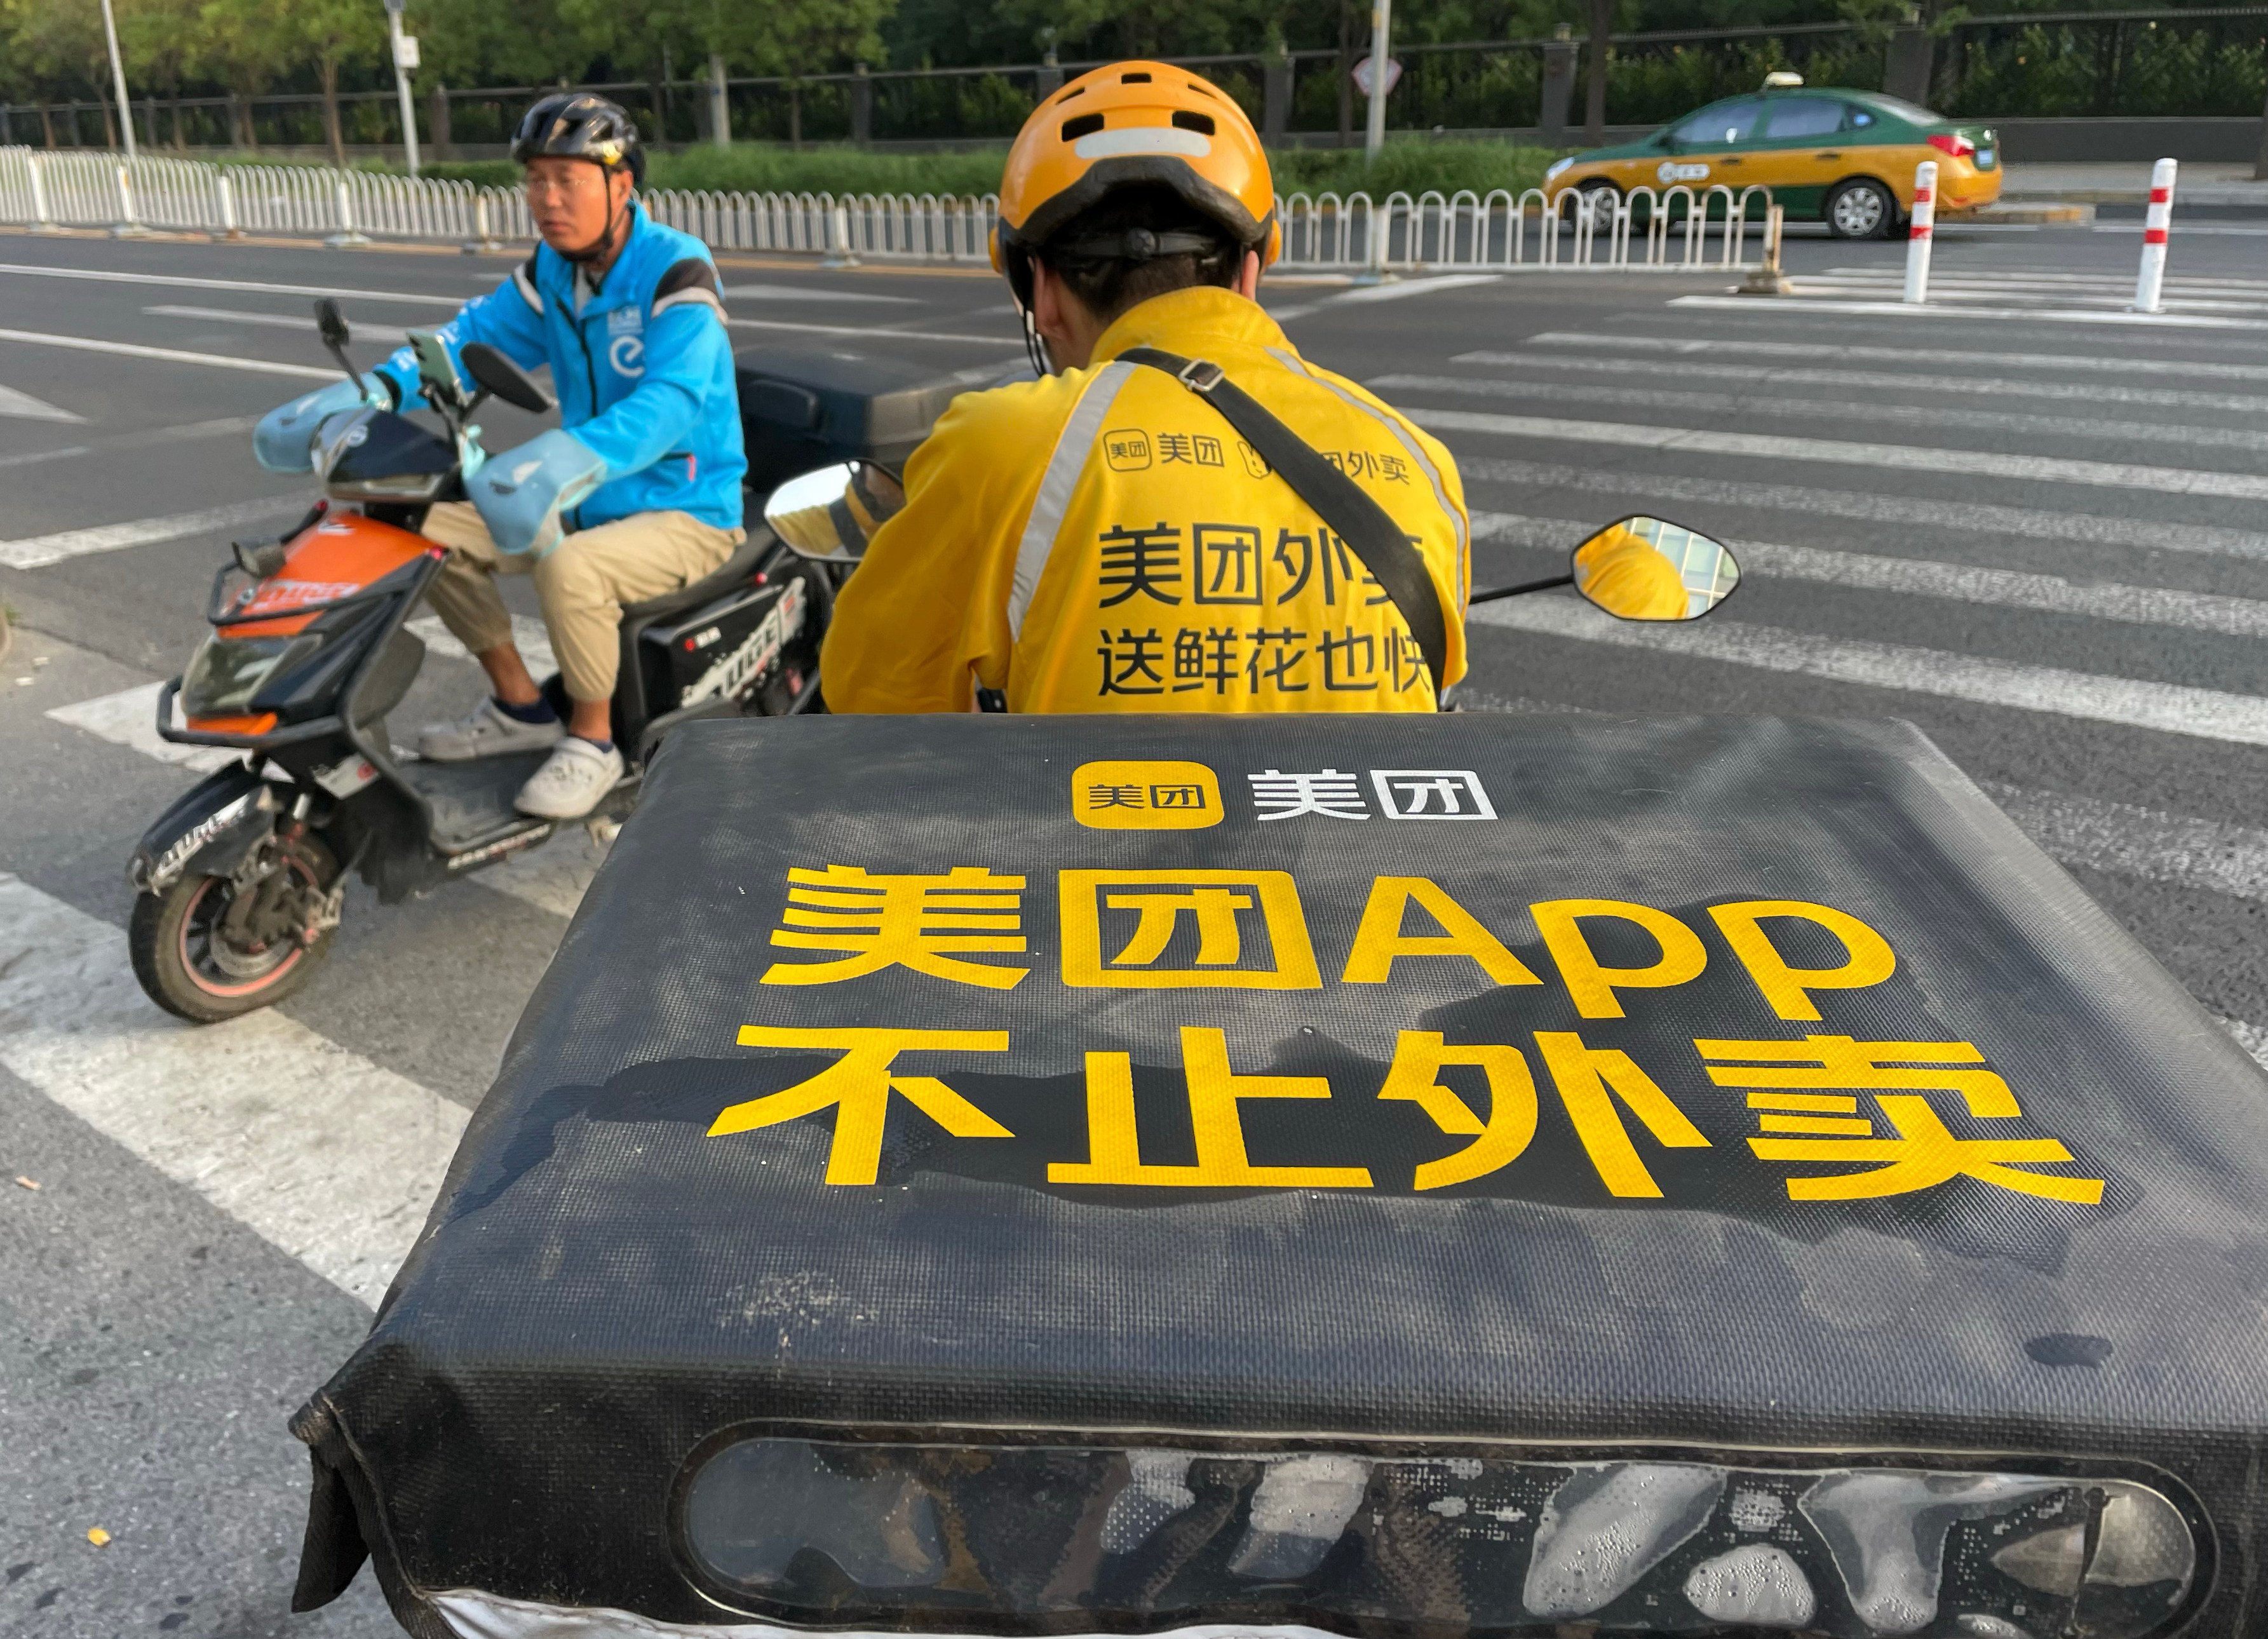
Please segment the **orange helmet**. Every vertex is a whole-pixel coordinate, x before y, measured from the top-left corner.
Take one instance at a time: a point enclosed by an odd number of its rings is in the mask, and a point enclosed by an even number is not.
[[[1116,187],[1161,183],[1226,228],[1238,243],[1260,254],[1263,267],[1273,262],[1281,248],[1270,170],[1258,136],[1243,110],[1226,93],[1194,73],[1156,62],[1128,61],[1090,71],[1050,95],[1028,118],[1011,148],[999,192],[999,215],[990,243],[991,263],[1016,285],[1019,298],[1029,305],[1027,254],[1043,245],[1062,224]]]

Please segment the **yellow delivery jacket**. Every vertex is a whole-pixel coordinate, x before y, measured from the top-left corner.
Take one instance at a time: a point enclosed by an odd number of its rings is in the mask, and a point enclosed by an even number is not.
[[[1397,610],[1353,554],[1204,401],[1159,370],[1115,360],[1138,345],[1211,361],[1373,495],[1422,551],[1447,617],[1446,685],[1466,671],[1462,616],[1469,590],[1469,519],[1454,459],[1440,443],[1357,385],[1305,363],[1259,305],[1227,290],[1201,287],[1149,299],[1123,315],[1099,339],[1091,367],[956,399],[906,466],[904,509],[880,528],[841,594],[821,658],[825,698],[832,712],[968,711],[977,687],[1003,690],[1012,712],[1434,710],[1437,702],[1418,649]]]

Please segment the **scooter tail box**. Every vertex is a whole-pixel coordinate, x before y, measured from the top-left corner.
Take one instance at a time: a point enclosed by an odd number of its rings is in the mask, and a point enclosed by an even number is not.
[[[696,722],[674,732],[524,1018],[369,1337],[298,1420],[318,1472],[302,1594],[323,1598],[370,1552],[397,1613],[418,1633],[1336,1634],[1363,1639],[1795,1633],[1833,1639],[2248,1639],[2267,1630],[2268,1078],[2215,1021],[1918,733],[1902,724],[1724,719],[968,717]]]

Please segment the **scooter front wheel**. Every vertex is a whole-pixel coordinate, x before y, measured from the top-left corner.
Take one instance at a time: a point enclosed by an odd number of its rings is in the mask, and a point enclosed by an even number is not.
[[[185,876],[161,893],[138,895],[129,925],[129,956],[137,979],[146,994],[164,1010],[195,1023],[216,1023],[275,1004],[303,989],[327,954],[335,931],[335,917],[323,915],[337,869],[334,856],[320,839],[305,832],[289,843],[271,842],[272,867],[242,884],[227,876]]]

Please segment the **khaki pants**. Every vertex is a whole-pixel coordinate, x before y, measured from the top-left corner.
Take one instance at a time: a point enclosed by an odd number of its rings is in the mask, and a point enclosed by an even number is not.
[[[643,513],[569,534],[543,558],[501,553],[475,509],[469,503],[448,503],[431,508],[422,533],[450,549],[444,567],[428,592],[428,599],[446,627],[475,656],[512,640],[510,617],[492,577],[498,573],[530,573],[568,694],[579,702],[610,700],[616,681],[620,651],[618,631],[623,604],[646,601],[688,584],[720,567],[747,537],[744,529],[721,530],[677,511]]]

